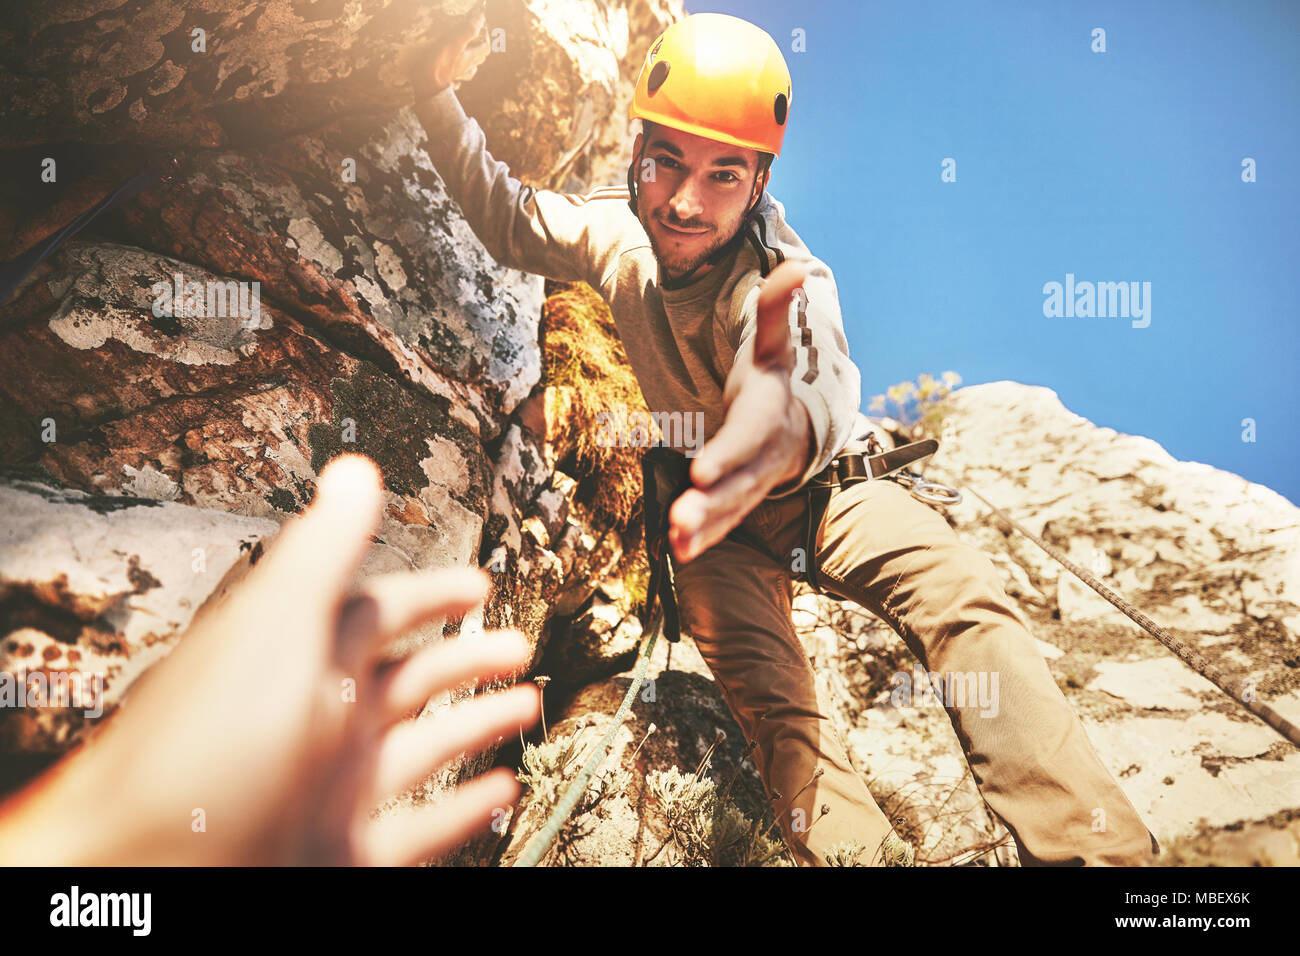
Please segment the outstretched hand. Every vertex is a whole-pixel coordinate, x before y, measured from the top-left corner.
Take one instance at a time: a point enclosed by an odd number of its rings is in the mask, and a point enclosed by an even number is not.
[[[392,665],[382,657],[390,640],[421,624],[470,611],[487,595],[487,577],[476,568],[372,576],[353,589],[354,577],[371,544],[383,503],[379,472],[370,460],[350,454],[324,468],[312,506],[287,524],[245,579],[193,624],[171,655],[134,684],[117,714],[90,740],[0,810],[0,861],[9,864],[413,864],[453,849],[516,801],[520,786],[506,767],[482,775],[433,808],[399,811],[376,823],[369,816],[378,804],[405,791],[461,752],[475,752],[539,719],[538,689],[529,683],[453,706],[435,719],[406,720],[431,698],[470,681],[514,673],[528,662],[529,646],[517,631],[443,641]]]
[[[474,77],[478,68],[486,59],[490,52],[490,45],[483,30],[485,23],[484,3],[480,3],[467,17],[461,26],[439,42],[432,54],[431,62],[421,64],[420,71],[428,70],[427,77],[417,77],[417,85],[424,85],[420,80],[428,84],[428,93],[436,93],[450,86],[457,88]]]
[[[690,468],[692,487],[680,496],[670,510],[669,542],[678,561],[686,563],[724,538],[774,488],[801,475],[813,456],[811,423],[806,407],[793,396],[789,379],[795,362],[789,334],[789,309],[795,290],[802,287],[807,275],[806,266],[787,260],[771,271],[759,293],[752,356],[739,356],[727,383],[727,413],[721,428],[696,456]]]

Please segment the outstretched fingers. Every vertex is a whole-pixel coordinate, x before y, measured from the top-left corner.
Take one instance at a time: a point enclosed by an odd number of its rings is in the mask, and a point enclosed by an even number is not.
[[[501,692],[484,695],[456,705],[434,717],[398,723],[384,737],[379,748],[370,805],[376,804],[399,794],[428,776],[445,763],[463,753],[477,753],[508,735],[514,735],[537,722],[541,710],[539,689],[534,685],[526,683]]]
[[[411,811],[401,811],[368,826],[364,839],[364,861],[372,865],[385,866],[414,865],[431,858],[443,856],[489,826],[503,825],[510,809],[518,799],[522,788],[509,768],[498,768],[458,787],[454,793],[437,806]]]
[[[373,461],[360,455],[348,454],[333,459],[321,472],[312,504],[300,515],[288,521],[269,546],[267,554],[249,574],[249,594],[261,595],[266,587],[275,593],[275,604],[303,608],[304,612],[330,619],[335,614],[371,546],[371,536],[378,527],[383,503],[382,476]],[[303,628],[303,633],[316,633],[315,629]]]
[[[338,637],[338,658],[346,668],[359,668],[382,652],[388,643],[420,625],[451,616],[463,615],[482,603],[487,596],[489,584],[486,574],[477,568],[448,568],[429,571],[403,572],[375,576],[365,580],[347,600],[341,612]]]
[[[771,394],[788,399],[788,376],[793,366],[789,326],[790,307],[795,290],[801,288],[807,277],[807,266],[788,259],[776,267],[762,283],[756,306],[756,324],[751,353],[738,352],[737,365],[750,364],[751,369],[733,368],[732,374],[742,373],[740,391],[730,403],[723,424],[692,462],[690,473],[696,487],[706,488],[754,457],[770,435],[766,426],[781,409],[748,406],[757,398],[760,404]],[[762,380],[765,374],[775,378],[776,384]]]
[[[708,489],[725,477],[755,459],[762,451],[770,436],[768,426],[771,416],[777,409],[774,403],[775,399],[763,393],[770,391],[773,396],[780,394],[784,386],[777,382],[765,384],[753,376],[763,377],[765,373],[755,370],[745,382],[729,409],[721,426],[699,451],[690,468],[690,475],[693,485],[698,488]]]
[[[761,482],[761,465],[756,462],[733,472],[705,491],[693,488],[686,491],[675,501],[670,511],[670,544],[678,561],[686,563],[724,539],[762,501],[767,489]]]
[[[411,715],[436,695],[453,689],[471,680],[484,680],[518,673],[529,664],[532,646],[519,631],[492,631],[472,640],[462,637],[423,648],[407,659],[386,669],[376,686],[378,720],[384,725],[391,724]]]
[[[757,304],[757,323],[754,351],[755,365],[775,364],[788,367],[790,346],[789,323],[789,312],[792,293],[802,286],[807,277],[807,268],[803,263],[787,260],[774,268],[765,281],[760,291]]]

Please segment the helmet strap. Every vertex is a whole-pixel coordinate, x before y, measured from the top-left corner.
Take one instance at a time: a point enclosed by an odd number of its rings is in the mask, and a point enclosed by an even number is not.
[[[627,172],[627,184],[629,195],[628,205],[634,216],[639,220],[639,214],[637,201],[636,174],[640,167],[644,157],[646,145],[644,138],[641,149],[629,165]]]

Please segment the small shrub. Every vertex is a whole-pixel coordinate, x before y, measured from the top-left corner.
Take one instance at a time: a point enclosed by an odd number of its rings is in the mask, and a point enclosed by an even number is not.
[[[882,851],[883,859],[880,863],[884,866],[915,866],[915,849],[911,844],[891,832],[885,838]],[[865,865],[869,862],[861,859],[866,846],[857,841],[849,841],[840,844],[825,856],[828,865],[842,867]]]
[[[684,776],[676,767],[666,771],[653,771],[647,777],[647,789],[660,803],[673,840],[681,852],[683,864],[689,866],[789,866],[786,849],[781,839],[772,839],[758,821],[749,820],[726,793],[719,793],[715,782],[700,771]]]
[[[936,435],[941,431],[942,423],[948,412],[944,399],[961,381],[961,376],[951,370],[943,373],[940,381],[927,373],[919,374],[917,382],[905,381],[889,387],[885,394],[873,396],[867,410],[880,414],[888,414],[897,419],[906,427],[913,428],[919,425],[927,434]],[[895,408],[892,412],[887,409],[888,404]]]
[[[583,731],[568,735],[558,735],[543,743],[525,745],[522,758],[523,768],[517,772],[517,779],[527,787],[527,801],[522,811],[533,818],[534,829],[529,839],[541,828],[583,766],[587,755],[583,753]],[[562,864],[568,860],[570,849],[577,840],[591,832],[597,821],[590,815],[601,803],[626,791],[631,782],[631,774],[620,768],[602,768],[593,775],[577,804],[564,822],[542,861]]]

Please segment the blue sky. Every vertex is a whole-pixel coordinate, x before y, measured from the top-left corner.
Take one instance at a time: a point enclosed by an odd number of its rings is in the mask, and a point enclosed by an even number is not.
[[[863,405],[894,383],[953,369],[969,384],[1007,379],[1054,388],[1068,408],[1100,425],[1153,438],[1177,458],[1206,462],[1272,488],[1300,504],[1300,385],[1300,168],[1300,2],[994,3],[958,2],[688,2],[688,12],[728,12],[759,24],[781,44],[792,73],[791,117],[782,155],[773,167],[772,189],[800,237],[834,270],[853,357],[863,372]],[[1043,285],[1069,273],[1080,282],[1151,282],[1150,325],[1134,329],[1131,318],[1045,318]],[[1105,28],[1107,53],[1091,52],[1093,28]],[[1255,159],[1257,182],[1241,182],[1244,157]],[[956,160],[956,183],[941,182],[941,162]],[[794,29],[805,31],[806,51],[791,51]],[[1255,442],[1241,440],[1245,418],[1255,419]]]

